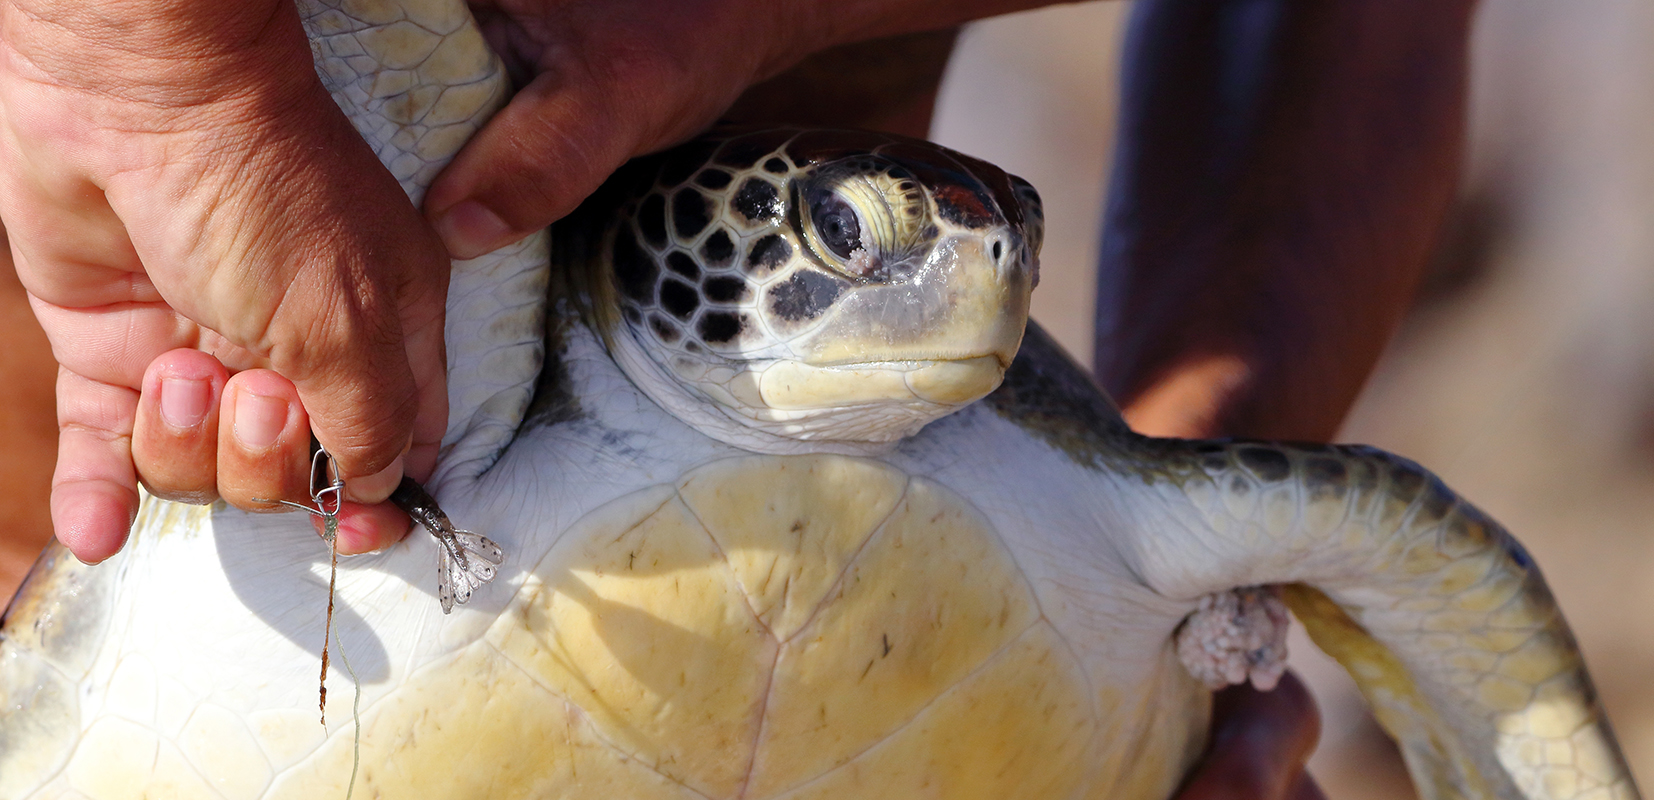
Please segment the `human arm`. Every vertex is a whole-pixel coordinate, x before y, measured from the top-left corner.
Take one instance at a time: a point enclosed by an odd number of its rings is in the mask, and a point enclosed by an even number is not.
[[[1472,2],[1199,3],[1186,0],[1155,0],[1136,9],[1130,41],[1117,161],[1106,226],[1097,318],[1097,377],[1121,404],[1133,426],[1146,433],[1194,437],[1225,435],[1312,441],[1330,440],[1403,315],[1436,247],[1459,176]]]
[[[1466,85],[1466,58],[1472,2],[1328,3],[1146,1],[1135,8],[1127,46],[1126,81],[1099,285],[1096,373],[1137,431],[1154,435],[1200,438],[1219,436],[1325,441],[1332,438],[1410,302],[1446,218],[1458,175]],[[1314,705],[1295,681],[1267,694],[1236,686],[1218,694],[1211,748],[1179,800],[1234,798],[1304,800],[1321,796],[1303,770],[1318,731]]]

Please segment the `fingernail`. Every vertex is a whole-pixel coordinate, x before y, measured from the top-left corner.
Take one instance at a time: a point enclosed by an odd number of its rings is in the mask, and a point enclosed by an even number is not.
[[[162,378],[160,386],[160,409],[163,419],[173,428],[187,430],[200,425],[206,417],[211,396],[211,383],[206,381],[174,377]]]
[[[404,472],[403,457],[398,457],[387,467],[374,475],[349,479],[346,485],[346,493],[348,498],[356,502],[367,504],[382,502],[393,492],[400,482]]]
[[[266,450],[274,445],[285,427],[288,416],[288,404],[285,399],[259,395],[243,389],[238,395],[235,407],[234,435],[238,443],[249,450],[258,451]]]
[[[499,216],[474,200],[466,200],[452,207],[435,220],[434,227],[453,258],[465,259],[474,258],[508,244],[516,234]]]

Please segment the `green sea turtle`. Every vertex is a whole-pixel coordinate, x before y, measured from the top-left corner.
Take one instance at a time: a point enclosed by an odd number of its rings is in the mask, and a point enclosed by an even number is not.
[[[344,796],[351,780],[362,797],[759,798],[1159,798],[1169,795],[1203,746],[1211,684],[1274,680],[1284,618],[1275,583],[1318,641],[1348,666],[1401,746],[1423,795],[1433,798],[1633,798],[1637,795],[1566,626],[1529,557],[1504,531],[1416,465],[1368,448],[1158,440],[1133,435],[1104,396],[1026,317],[1042,228],[1037,194],[993,167],[930,145],[878,135],[777,129],[719,134],[630,166],[553,233],[455,267],[448,317],[452,419],[432,491],[455,520],[484,533],[439,549],[440,582],[428,579],[433,547],[423,536],[340,565],[334,684],[361,687],[329,694],[326,728],[316,722],[314,674],[325,600],[327,555],[301,521],[147,500],[127,550],[96,568],[48,551],[8,612],[0,645],[0,798],[266,798]],[[321,74],[414,199],[506,93],[503,74],[460,2],[301,0]]]

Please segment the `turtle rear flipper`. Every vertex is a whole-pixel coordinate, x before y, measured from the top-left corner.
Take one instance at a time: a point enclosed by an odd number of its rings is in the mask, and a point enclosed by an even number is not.
[[[1511,535],[1416,464],[1371,448],[1148,441],[1142,471],[1179,487],[1198,511],[1186,534],[1145,536],[1140,543],[1143,573],[1162,594],[1191,597],[1253,584],[1287,584],[1286,600],[1317,643],[1350,671],[1386,731],[1397,739],[1422,798],[1636,798],[1637,790],[1595,694],[1576,642],[1533,560]]]

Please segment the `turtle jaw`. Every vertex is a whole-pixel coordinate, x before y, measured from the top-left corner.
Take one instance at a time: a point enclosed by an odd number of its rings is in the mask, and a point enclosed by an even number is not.
[[[841,287],[809,320],[787,318],[790,306],[777,307],[760,299],[752,312],[765,321],[732,352],[667,350],[640,326],[621,326],[632,335],[623,338],[640,351],[635,359],[616,351],[617,359],[643,390],[675,416],[716,439],[761,452],[870,452],[882,449],[995,390],[1018,350],[1027,321],[1035,254],[1012,229],[997,226],[982,232],[946,232],[930,256],[902,280]],[[800,263],[799,274],[814,268]],[[780,335],[757,336],[759,329]],[[796,322],[804,330],[786,330]]]
[[[780,361],[763,370],[746,373],[745,384],[757,390],[740,393],[762,407],[780,411],[802,411],[848,407],[863,407],[883,403],[927,403],[942,407],[960,407],[984,396],[999,386],[1008,363],[1000,355],[992,354],[967,358],[896,363],[890,362],[864,363],[821,367],[794,361]]]
[[[871,361],[823,366],[787,359],[739,362],[678,356],[662,361],[653,356],[635,330],[622,328],[612,341],[610,354],[636,387],[673,416],[711,438],[755,452],[792,454],[812,452],[868,456],[884,453],[931,422],[959,410],[997,388],[1011,359],[1010,353],[908,361]]]

